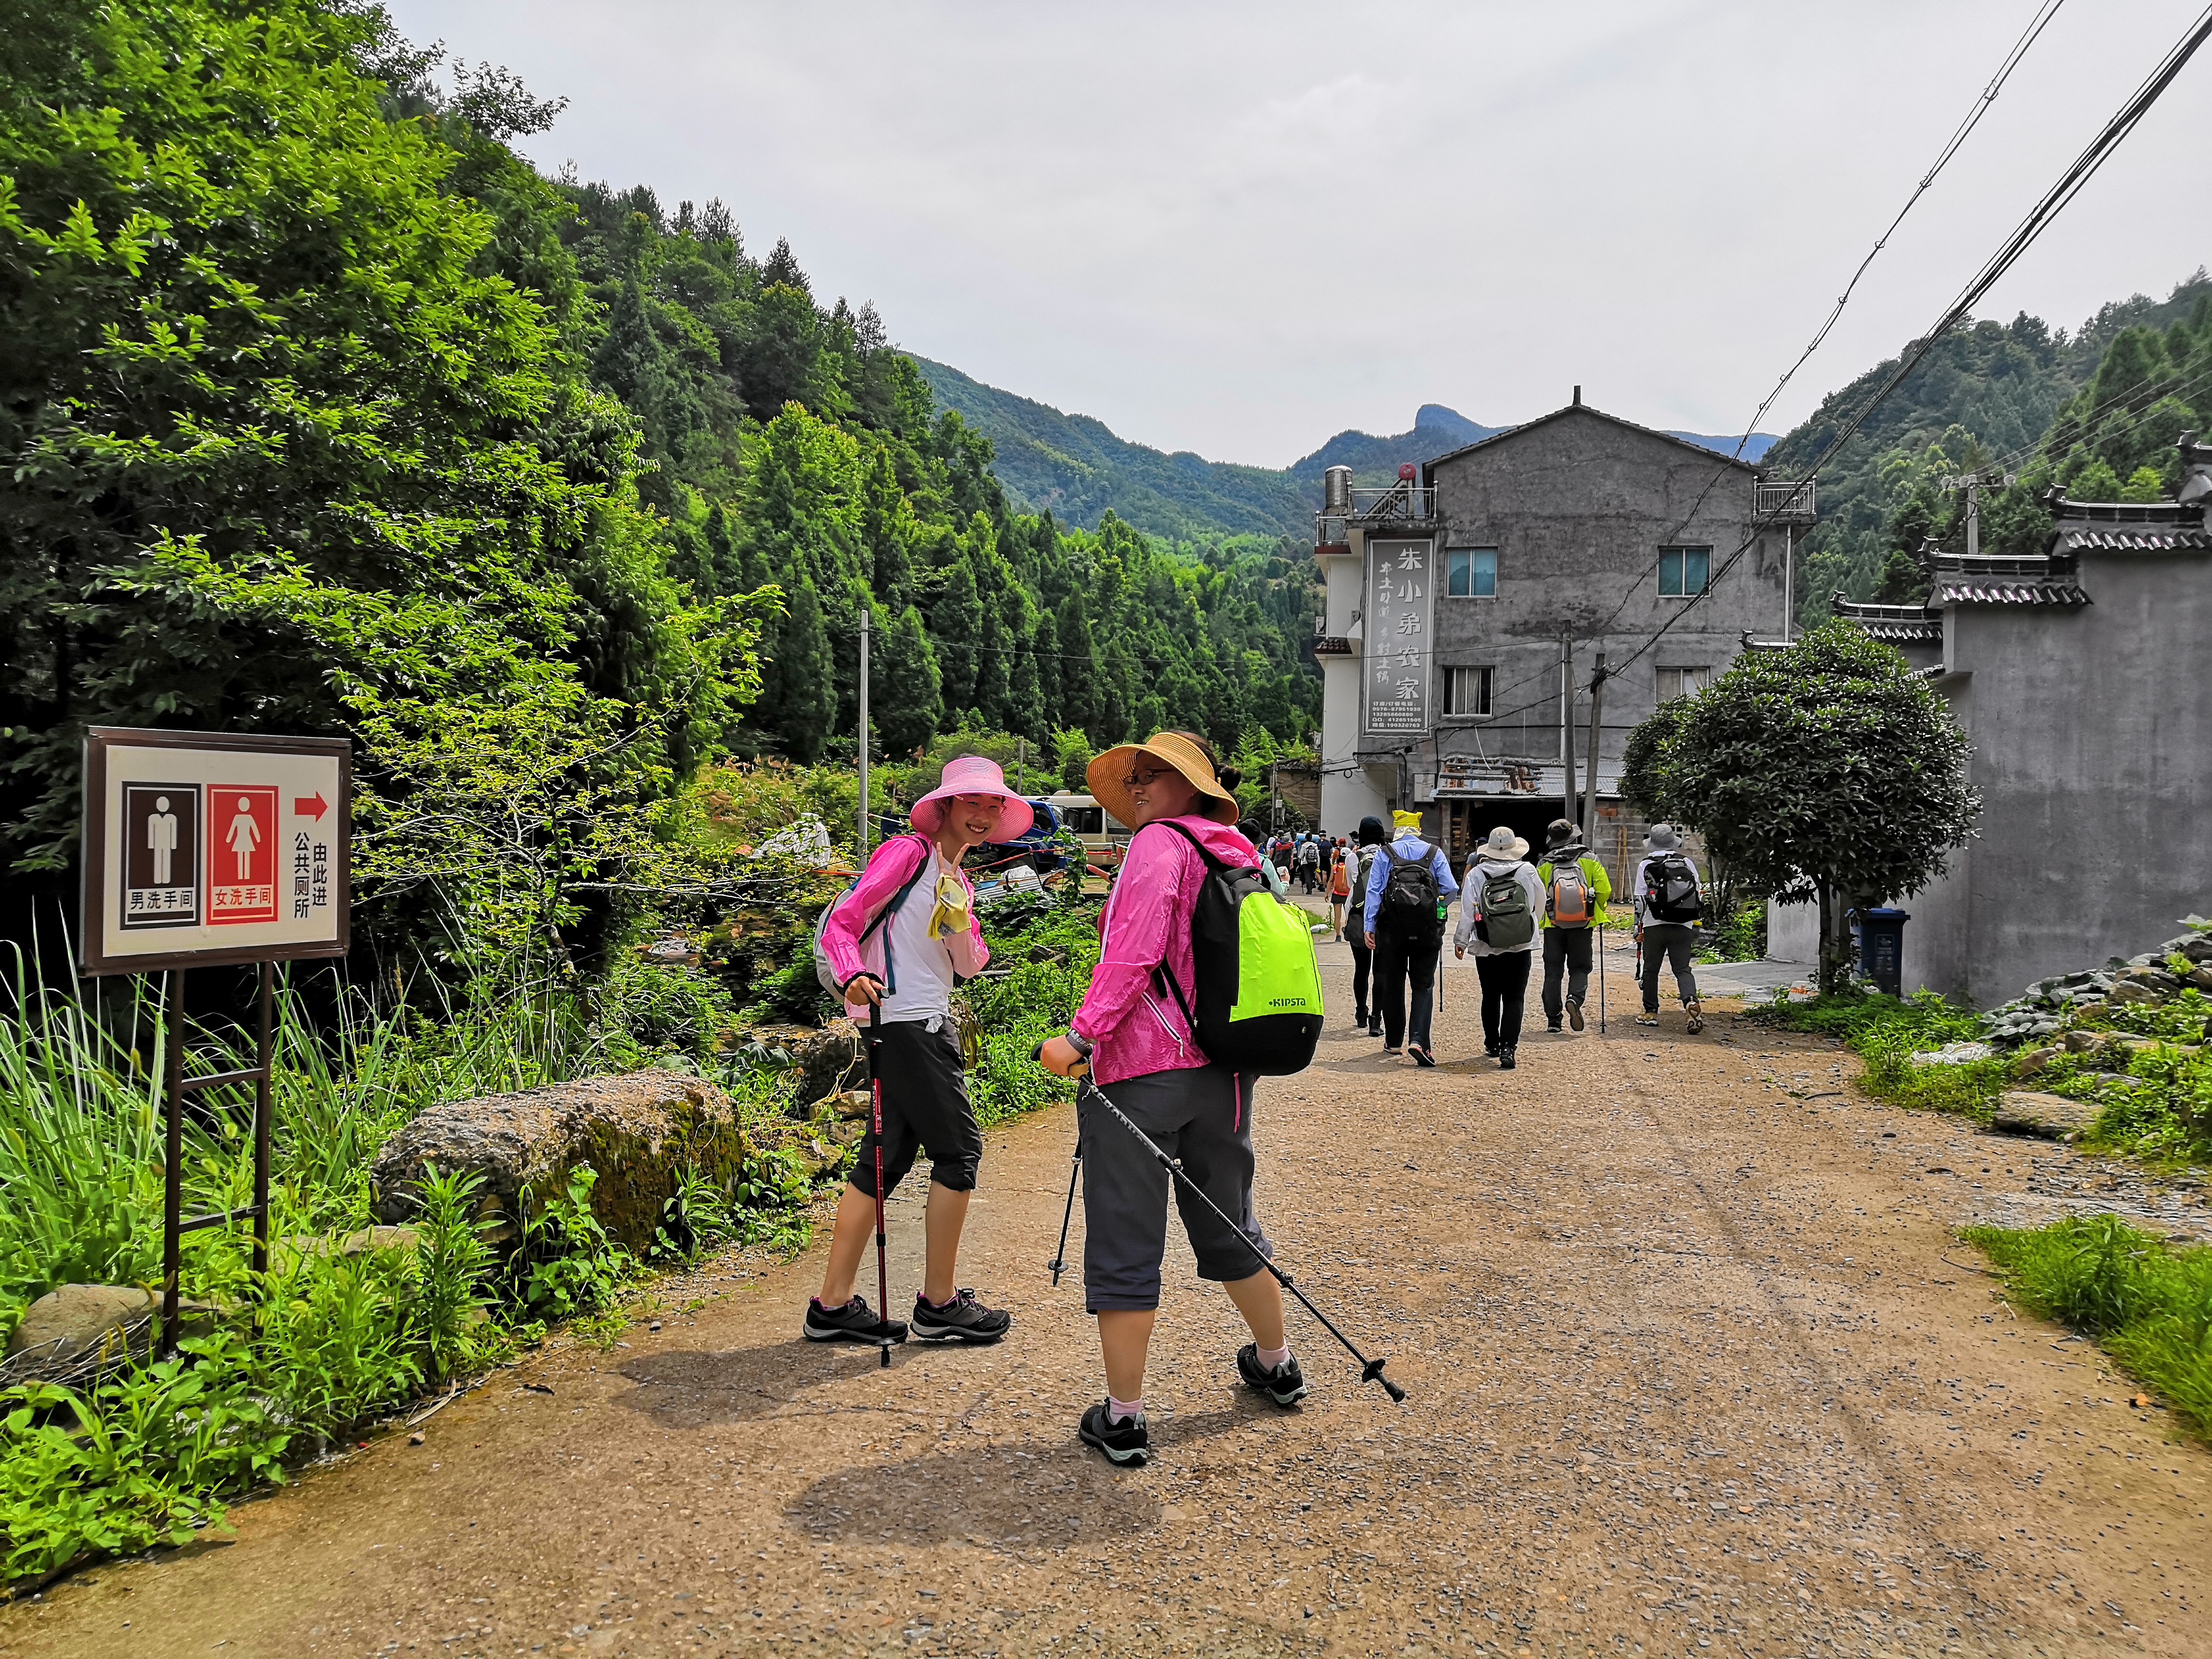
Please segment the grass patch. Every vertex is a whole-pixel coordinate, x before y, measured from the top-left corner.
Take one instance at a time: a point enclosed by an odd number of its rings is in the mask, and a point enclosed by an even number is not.
[[[1978,1036],[1980,1017],[1926,991],[1902,1000],[1872,992],[1850,991],[1793,1003],[1784,994],[1772,1003],[1747,1010],[1747,1018],[1761,1025],[1840,1039],[1866,1062],[1857,1084],[1863,1093],[1903,1109],[1952,1113],[1985,1121],[2012,1078],[2011,1063],[2001,1056],[1956,1064],[1913,1066],[1908,1057]]]
[[[2110,1215],[2065,1218],[2038,1230],[1970,1227],[1960,1234],[1995,1261],[2008,1292],[2018,1305],[2094,1340],[2128,1373],[2162,1395],[2197,1437],[2212,1442],[2212,1246],[2174,1247]]]

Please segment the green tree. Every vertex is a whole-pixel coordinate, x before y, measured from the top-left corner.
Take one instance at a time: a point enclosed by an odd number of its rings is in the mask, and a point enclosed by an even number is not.
[[[811,579],[802,577],[792,595],[789,610],[780,631],[780,650],[764,672],[763,714],[777,735],[785,751],[803,764],[812,764],[830,732],[836,705],[830,642],[817,593]]]
[[[295,0],[171,3],[31,7],[14,15],[0,70],[0,841],[18,864],[58,869],[75,844],[78,747],[86,722],[359,732],[378,721],[421,731],[482,711],[586,695],[647,712],[597,765],[688,764],[744,680],[707,672],[715,620],[686,613],[657,530],[635,501],[635,420],[577,380],[565,349],[583,326],[575,276],[546,229],[557,198],[523,163],[460,118],[388,119],[381,87],[356,67],[386,28],[378,15]]]
[[[872,653],[871,717],[886,752],[894,755],[909,755],[925,747],[941,723],[944,709],[939,665],[917,609],[909,605],[887,629],[878,621],[877,643]]]
[[[964,711],[974,704],[979,672],[979,660],[985,643],[983,611],[978,594],[971,562],[963,555],[955,557],[932,611],[931,632],[939,647],[946,707],[956,711]]]
[[[1059,772],[1063,787],[1073,792],[1086,792],[1088,788],[1085,769],[1096,753],[1086,733],[1079,728],[1060,728],[1053,734],[1054,763]]]
[[[1942,696],[1895,651],[1840,620],[1826,624],[1784,650],[1749,653],[1697,696],[1664,706],[1632,735],[1626,790],[1646,812],[1696,827],[1713,856],[1784,902],[1816,900],[1820,910],[1821,987],[1835,989],[1844,975],[1848,909],[1913,895],[1942,873],[1949,854],[1969,839],[1979,803],[1964,773],[1969,746]]]

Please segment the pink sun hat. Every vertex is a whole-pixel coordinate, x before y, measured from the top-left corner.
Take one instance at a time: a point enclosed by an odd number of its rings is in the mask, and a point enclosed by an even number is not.
[[[996,842],[1012,841],[1030,830],[1035,814],[1027,801],[1007,787],[1000,765],[981,756],[968,756],[949,760],[943,770],[939,787],[916,800],[909,816],[915,829],[933,836],[943,825],[946,802],[962,794],[997,795],[1004,801],[994,833]]]

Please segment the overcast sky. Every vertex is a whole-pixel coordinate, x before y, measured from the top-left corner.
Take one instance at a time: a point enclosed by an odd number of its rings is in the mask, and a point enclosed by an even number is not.
[[[757,256],[787,235],[820,298],[872,299],[901,346],[1161,447],[1279,467],[1345,428],[1401,432],[1425,400],[1500,425],[1563,404],[1577,381],[1597,406],[1657,427],[1738,432],[2026,27],[2038,0],[1853,0],[1850,5],[1690,3],[1405,4],[850,0],[835,5],[687,0],[388,0],[404,33],[518,70],[538,94],[572,100],[556,127],[523,143],[540,164],[681,198],[726,200]],[[2068,0],[1973,136],[1872,270],[1837,331],[1764,424],[1775,432],[1925,327],[2200,12],[2202,0]],[[2207,47],[2073,207],[1984,303],[1984,315],[2031,311],[2071,329],[2108,298],[2166,291],[2212,255],[2201,164],[2212,151],[2212,47]]]

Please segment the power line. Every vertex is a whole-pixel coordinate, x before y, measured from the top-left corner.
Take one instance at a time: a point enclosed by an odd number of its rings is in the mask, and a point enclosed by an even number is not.
[[[2059,9],[2064,0],[2045,0],[1934,161],[1858,264],[1827,316],[1796,360],[1787,368],[1749,420],[1730,457],[1740,460],[1744,445],[1803,365],[1821,346],[1842,315],[1862,278],[1991,106],[2014,69]],[[1717,467],[1667,541],[1672,542],[1684,532],[1727,469]],[[1656,563],[1642,573],[1597,632],[1604,635],[1656,567]]]
[[[2212,7],[2208,7],[2179,41],[1972,278],[1933,327],[1903,355],[1895,371],[1838,433],[1812,465],[1806,482],[1810,483],[1880,405],[1924,359],[1934,346],[1967,314],[1973,304],[2010,269],[2089,181],[2153,106],[2212,33]],[[1650,652],[1667,633],[1737,564],[1758,538],[1794,501],[1795,493],[1766,519],[1759,521],[1699,593],[1692,597],[1620,665],[1623,669]]]

